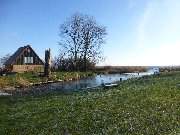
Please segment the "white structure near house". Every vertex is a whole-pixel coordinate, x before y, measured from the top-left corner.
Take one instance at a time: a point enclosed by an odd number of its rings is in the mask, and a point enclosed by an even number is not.
[[[147,71],[150,72],[152,74],[156,74],[154,75],[160,74],[160,70],[159,67],[155,67],[151,68]]]

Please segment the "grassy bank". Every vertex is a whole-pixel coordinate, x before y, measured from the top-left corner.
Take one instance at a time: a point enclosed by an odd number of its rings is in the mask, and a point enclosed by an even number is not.
[[[60,80],[65,81],[78,79],[94,75],[94,73],[90,72],[53,72],[51,76],[49,78],[40,76],[36,73],[31,72],[27,73],[19,73],[11,75],[5,76],[0,76],[0,88],[11,87],[22,86],[22,87],[26,86],[30,86],[33,83],[37,83],[51,81],[56,81]]]
[[[74,135],[90,135],[94,134],[101,135],[99,134],[116,135],[120,134],[125,135],[178,135],[178,131],[180,134],[180,87],[176,85],[180,82],[180,72],[173,73],[168,73],[153,77],[144,78],[137,80],[132,80],[124,81],[119,87],[106,90],[100,90],[92,92],[80,92],[69,94],[59,94],[40,96],[33,97],[29,96],[25,97],[0,97],[0,134],[24,134],[62,134],[66,131]]]

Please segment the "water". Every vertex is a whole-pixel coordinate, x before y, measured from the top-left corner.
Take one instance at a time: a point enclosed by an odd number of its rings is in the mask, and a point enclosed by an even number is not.
[[[136,78],[141,77],[146,75],[150,75],[153,73],[148,72],[145,72],[141,73],[135,73],[117,74],[112,74],[98,75],[93,77],[85,78],[83,79],[70,81],[64,82],[53,83],[44,85],[36,86],[29,88],[25,88],[22,92],[22,89],[16,91],[16,94],[23,94],[21,95],[28,94],[33,94],[46,93],[58,91],[63,92],[61,91],[69,92],[79,90],[83,90],[95,88],[101,86],[106,83],[119,83],[121,79],[121,81],[123,81],[132,78]]]
[[[49,84],[53,87],[58,87],[59,89],[66,90],[74,90],[83,89],[92,88],[100,86],[105,83],[113,83],[121,80],[119,79],[122,78],[122,80],[127,80],[127,75],[115,74],[109,74],[107,75],[98,75],[94,77],[91,77],[87,78],[74,81],[65,82],[61,83],[57,83]]]

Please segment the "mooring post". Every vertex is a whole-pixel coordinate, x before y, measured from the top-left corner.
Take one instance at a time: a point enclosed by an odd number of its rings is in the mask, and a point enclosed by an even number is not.
[[[46,50],[45,51],[45,61],[44,74],[46,77],[50,77],[49,76],[51,73],[51,52],[50,48]]]

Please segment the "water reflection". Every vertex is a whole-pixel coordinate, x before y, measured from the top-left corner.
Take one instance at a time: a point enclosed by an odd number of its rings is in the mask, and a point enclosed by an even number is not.
[[[111,83],[118,82],[129,79],[129,78],[140,77],[144,76],[145,75],[149,75],[149,74],[145,72],[146,73],[137,73],[121,74],[111,74],[101,75],[97,75],[97,76],[84,79],[73,81],[66,82],[60,83],[58,83],[50,84],[51,87],[55,87],[59,89],[60,90],[76,90],[81,89],[92,88],[100,86],[103,84],[107,83]]]

